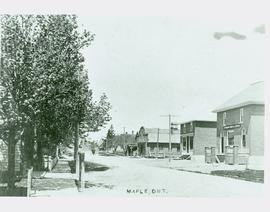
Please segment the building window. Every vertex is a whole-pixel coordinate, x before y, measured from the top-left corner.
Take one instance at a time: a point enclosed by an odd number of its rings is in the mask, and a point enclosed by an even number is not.
[[[232,131],[228,131],[227,134],[227,145],[229,146],[233,146],[234,144],[234,132]]]
[[[226,112],[223,112],[223,126],[227,125],[226,124]]]
[[[234,144],[234,138],[233,137],[228,139],[228,144],[229,146],[233,146]]]
[[[228,144],[229,146],[233,146],[234,144],[234,136],[233,132],[228,132],[227,134]]]
[[[191,137],[187,136],[187,142],[186,143],[187,147],[186,150],[187,148],[187,153],[189,153],[190,149],[190,139],[189,138]]]
[[[187,132],[186,131],[186,125],[184,123],[183,128],[183,133]]]
[[[224,153],[224,145],[225,147],[224,142],[224,137],[222,135],[221,139],[221,143],[220,146],[221,144],[220,148],[220,152],[223,153]]]
[[[242,112],[244,112],[242,107],[241,109],[240,107],[240,123],[243,123],[243,119],[244,113]]]
[[[183,149],[185,152],[186,148],[186,138],[184,136],[183,141]]]
[[[193,136],[191,136],[190,139],[190,150],[193,150]]]
[[[193,125],[191,121],[190,126],[190,131],[193,131]]]
[[[246,139],[246,135],[244,130],[242,130],[241,133],[241,142],[242,148],[246,148],[247,146]]]

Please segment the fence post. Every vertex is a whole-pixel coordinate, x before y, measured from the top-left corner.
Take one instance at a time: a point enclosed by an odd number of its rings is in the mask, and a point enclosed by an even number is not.
[[[51,171],[52,169],[52,163],[51,156],[48,156],[48,170]]]
[[[43,155],[43,169],[45,169],[46,171],[47,167],[47,155]]]
[[[84,178],[85,170],[85,164],[84,162],[85,158],[85,154],[86,153],[82,152],[80,153],[79,154],[79,160],[80,164],[79,175],[79,191],[83,191],[85,186]]]
[[[30,197],[32,182],[32,174],[33,168],[32,166],[29,170],[28,168],[27,177],[27,197]]]

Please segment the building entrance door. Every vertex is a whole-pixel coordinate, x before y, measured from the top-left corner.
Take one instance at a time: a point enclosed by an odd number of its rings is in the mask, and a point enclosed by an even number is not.
[[[182,137],[182,153],[185,154],[192,154],[193,152],[193,136],[184,136],[186,137]]]
[[[187,137],[187,153],[191,152],[190,151],[190,140],[188,135]]]
[[[234,136],[233,132],[228,132],[228,144],[229,146],[233,146],[234,144]]]

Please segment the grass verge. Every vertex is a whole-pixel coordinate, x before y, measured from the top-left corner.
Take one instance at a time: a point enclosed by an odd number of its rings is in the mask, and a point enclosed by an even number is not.
[[[246,169],[248,170],[219,170],[213,171],[212,170],[211,175],[227,177],[243,180],[254,182],[264,183],[264,171],[262,170],[252,170]]]

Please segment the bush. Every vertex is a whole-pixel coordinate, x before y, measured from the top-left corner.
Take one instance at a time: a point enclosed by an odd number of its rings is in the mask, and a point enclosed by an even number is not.
[[[16,187],[12,189],[8,189],[7,187],[0,187],[0,196],[18,196],[16,197],[21,196],[27,196],[27,188],[25,187]]]
[[[0,171],[0,183],[7,183],[8,181],[9,176],[8,175],[8,171]],[[21,173],[17,171],[16,173],[15,171],[15,182],[19,182],[22,178],[23,177]]]

